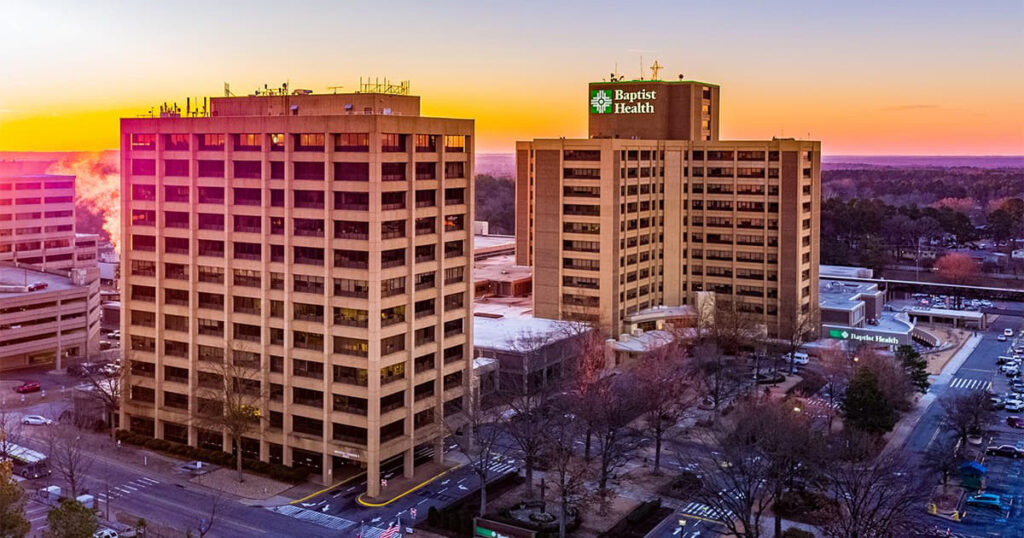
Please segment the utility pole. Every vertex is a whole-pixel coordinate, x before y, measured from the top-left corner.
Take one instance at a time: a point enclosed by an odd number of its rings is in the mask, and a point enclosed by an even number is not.
[[[105,518],[109,523],[110,519],[109,506],[110,502],[110,498],[109,481],[105,481],[106,490],[105,497]]]

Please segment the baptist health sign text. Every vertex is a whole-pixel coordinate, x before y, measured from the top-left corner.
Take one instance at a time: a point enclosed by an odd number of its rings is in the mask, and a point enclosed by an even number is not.
[[[657,92],[643,89],[632,91],[618,89],[612,90],[600,89],[590,91],[590,112],[597,114],[647,114],[654,113],[655,109],[653,101],[656,97]]]

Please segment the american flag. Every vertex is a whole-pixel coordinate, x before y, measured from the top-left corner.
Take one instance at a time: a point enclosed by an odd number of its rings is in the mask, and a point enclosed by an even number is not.
[[[400,534],[400,525],[396,524],[392,525],[390,523],[388,527],[380,536],[380,538],[394,538]]]

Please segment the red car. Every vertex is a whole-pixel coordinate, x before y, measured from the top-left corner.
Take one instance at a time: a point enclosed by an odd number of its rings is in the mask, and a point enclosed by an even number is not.
[[[1009,416],[1006,420],[1007,425],[1014,428],[1024,429],[1024,418],[1017,416]]]
[[[41,390],[41,385],[37,382],[26,382],[21,385],[15,387],[14,391],[18,393],[29,393],[39,391]]]

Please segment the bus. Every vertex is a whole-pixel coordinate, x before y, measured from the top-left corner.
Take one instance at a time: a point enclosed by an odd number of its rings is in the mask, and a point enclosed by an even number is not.
[[[11,443],[6,443],[0,446],[0,460],[11,460],[13,473],[27,479],[32,479],[41,478],[50,475],[51,473],[46,456],[39,452]]]

